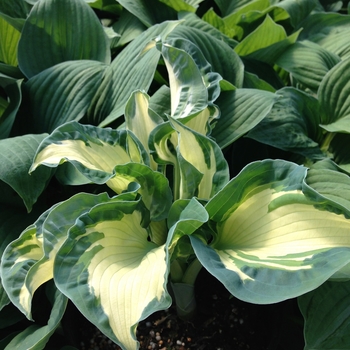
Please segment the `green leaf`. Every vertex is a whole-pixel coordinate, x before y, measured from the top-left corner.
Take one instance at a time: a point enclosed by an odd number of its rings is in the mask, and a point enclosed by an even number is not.
[[[6,346],[5,350],[17,349],[20,350],[39,350],[44,349],[46,344],[50,337],[59,326],[67,305],[68,298],[55,288],[52,302],[53,306],[51,312],[50,317],[46,325],[41,327],[37,325],[33,325],[27,328],[23,331],[14,337],[10,343]]]
[[[234,37],[239,40],[240,40],[250,32],[254,29],[255,24],[254,22],[265,15],[267,12],[267,10],[270,6],[270,1],[266,0],[259,0],[255,1],[250,1],[245,4],[234,11],[227,15],[222,19],[216,15],[210,15],[214,12],[209,10],[206,15],[203,19],[211,19],[220,23],[220,27],[218,28],[230,37]]]
[[[185,20],[182,22],[182,26],[183,25],[190,28],[194,28],[201,31],[211,35],[212,36],[219,40],[224,42],[230,46],[231,48],[235,47],[238,43],[237,41],[230,38],[212,25],[211,24],[206,22],[200,18],[195,14],[186,12],[182,12],[178,14],[178,16],[180,20]]]
[[[350,55],[350,44],[347,39],[350,34],[350,16],[337,13],[315,12],[307,17],[304,21],[300,23],[299,28],[303,28],[299,39],[312,41],[318,44],[330,52],[344,59]]]
[[[312,159],[321,159],[326,156],[320,149],[320,143],[322,139],[322,133],[318,126],[323,115],[323,112],[317,99],[295,88],[288,87],[277,91],[276,94],[281,97],[274,105],[265,118],[253,129],[248,133],[248,137],[258,141],[286,151],[291,151]]]
[[[268,91],[253,89],[237,89],[235,90],[222,92],[220,96],[216,102],[221,111],[221,115],[216,124],[211,136],[214,138],[221,148],[223,148],[227,146],[249,131],[266,117],[279,96]]]
[[[232,294],[242,300],[259,304],[272,303],[298,296],[316,288],[349,262],[349,233],[350,221],[343,216],[324,210],[329,203],[312,200],[304,195],[301,189],[306,173],[306,168],[284,161],[264,160],[266,161],[252,163],[244,168],[241,173],[207,203],[206,208],[213,223],[212,226],[215,231],[214,238],[210,246],[194,235],[190,236],[196,255],[205,268],[223,283]]]
[[[41,169],[36,173],[32,175],[28,174],[30,167],[39,143],[44,139],[46,135],[31,135],[27,135],[0,140],[0,162],[2,165],[0,171],[0,180],[9,185],[22,199],[29,213],[30,212],[34,204],[47,185],[53,173],[50,169]]]
[[[349,83],[350,75],[349,71],[350,67],[350,58],[339,63],[331,69],[321,82],[318,93],[318,97],[320,101],[321,107],[324,111],[325,118],[322,121],[321,127],[330,132],[343,132],[350,133],[350,126],[348,122],[350,115],[350,81]]]
[[[268,14],[265,19],[261,25],[254,31],[246,37],[234,48],[235,52],[241,56],[247,56],[261,49],[265,48],[283,40],[287,37],[286,33],[283,27],[277,24],[273,21]]]
[[[25,1],[21,0],[2,0],[0,4],[0,12],[1,12],[11,17],[16,18],[26,18],[28,14],[29,10],[29,6],[28,5]]]
[[[189,200],[179,200],[174,202],[169,213],[168,226],[170,226],[169,231],[167,242],[167,246],[170,256],[174,259],[178,258],[178,255],[173,255],[176,247],[180,239],[186,235],[190,235],[200,228],[204,223],[208,221],[209,217],[207,212],[203,206],[199,203],[197,199],[193,198]]]
[[[161,1],[153,0],[117,0],[121,5],[131,13],[137,17],[145,26],[150,27],[156,23],[160,23],[166,20],[177,20],[176,12],[174,9],[168,6]]]
[[[273,64],[276,58],[281,54],[292,44],[296,41],[300,31],[296,32],[289,36],[287,36],[285,29],[280,25],[276,24],[268,14],[263,23],[255,30],[246,37],[234,48],[235,52],[241,56],[249,57],[266,63]]]
[[[191,1],[185,0],[160,0],[161,3],[163,3],[172,8],[177,12],[184,11],[191,12],[195,12],[197,6],[195,7],[190,3],[193,2],[195,6],[197,4],[204,0],[193,0],[195,1],[189,0]]]
[[[33,118],[33,131],[37,133],[40,132],[51,132],[57,127],[72,120],[79,121],[87,112],[96,97],[102,93],[101,89],[107,85],[112,76],[111,67],[99,62],[86,60],[84,61],[71,61],[61,63],[53,67],[49,68],[38,74],[25,83],[24,87],[29,96]]]
[[[136,38],[140,35],[145,31],[147,27],[135,16],[129,12],[125,8],[120,15],[120,17],[118,21],[114,23],[112,27],[114,31],[120,35],[120,37],[117,43],[116,47],[122,46],[128,43]]]
[[[325,160],[315,163],[308,171],[303,189],[304,193],[311,193],[308,195],[313,196],[320,197],[332,202],[332,206],[337,208],[347,216],[350,217],[350,179],[348,174],[344,173],[344,171],[332,161],[326,158]]]
[[[170,115],[171,111],[171,101],[170,90],[168,86],[164,85],[163,85],[150,97],[149,104],[150,109],[151,109],[157,112],[157,113],[162,119],[166,120],[167,116]]]
[[[342,169],[346,171],[346,172],[350,172],[350,155],[347,149],[344,145],[348,145],[350,142],[350,134],[346,133],[330,133],[328,136],[330,140],[328,144],[328,138],[326,138],[325,144],[325,148],[334,162]]]
[[[315,0],[300,0],[296,1],[292,0],[285,0],[277,3],[273,5],[272,9],[283,9],[288,13],[290,20],[291,25],[295,28],[306,18],[317,5],[318,2]],[[275,21],[278,19],[274,16]]]
[[[305,340],[305,350],[320,349],[348,349],[350,345],[350,321],[349,314],[350,282],[327,282],[315,290],[298,298],[298,303],[305,320],[304,332]]]
[[[235,1],[219,0],[215,0],[215,2],[218,6],[223,16],[226,16],[236,11],[241,7],[250,2],[252,1],[250,0],[241,0]]]
[[[320,46],[309,41],[300,41],[295,43],[291,46],[277,59],[275,63],[287,71],[291,73],[292,77],[305,86],[316,92],[322,80],[329,70],[333,68],[336,64],[340,62],[340,58],[339,57],[324,49]]]
[[[5,91],[7,95],[6,104],[4,110],[0,116],[0,139],[4,139],[9,136],[14,122],[19,108],[21,103],[22,99],[21,85],[22,81],[18,80],[5,76],[0,73],[0,85]]]
[[[7,18],[6,16],[0,13],[0,61],[13,66],[17,66],[17,47],[18,43],[21,33],[10,23],[6,20]]]
[[[243,88],[252,89],[263,90],[271,92],[276,92],[276,89],[271,85],[267,82],[262,79],[259,78],[256,74],[245,71],[244,73],[244,77]]]
[[[165,309],[169,307],[171,301],[166,289],[168,266],[168,256],[163,246],[158,246],[148,240],[148,230],[140,225],[144,219],[144,215],[137,202],[125,202],[121,201],[102,204],[93,208],[90,212],[80,217],[70,231],[68,238],[57,254],[54,272],[55,281],[59,289],[70,298],[86,318],[95,325],[107,336],[125,349],[137,349],[136,330],[138,322],[157,310]]]
[[[106,126],[124,113],[125,106],[132,92],[138,89],[147,91],[153,79],[160,55],[159,51],[155,48],[144,51],[146,43],[158,36],[167,35],[179,22],[169,22],[151,28],[137,38],[124,49],[109,66],[99,62],[89,60],[64,62],[48,69],[30,79],[26,86],[31,101],[35,132],[50,131],[67,121],[78,120],[85,116],[90,124]]]
[[[18,57],[19,65],[23,73],[29,78],[56,64],[66,61],[87,59],[99,61],[105,63],[109,63],[111,59],[108,40],[101,24],[91,8],[83,0],[47,0],[37,2],[32,9],[24,26],[18,46]]]

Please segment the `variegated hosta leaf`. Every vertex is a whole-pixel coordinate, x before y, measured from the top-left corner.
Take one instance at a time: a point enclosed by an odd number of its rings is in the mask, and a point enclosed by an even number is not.
[[[48,285],[47,292],[48,292],[50,301],[52,305],[52,309],[48,320],[46,325],[42,326],[35,324],[30,326],[23,331],[16,335],[7,345],[5,350],[17,349],[15,350],[38,350],[45,349],[46,344],[52,335],[55,331],[60,325],[63,316],[65,312],[68,301],[68,298],[64,295],[53,285]]]
[[[133,134],[124,130],[119,131],[108,128],[102,128],[86,125],[82,125],[76,122],[71,122],[65,124],[58,128],[49,136],[43,141],[39,147],[30,171],[34,171],[39,165],[45,165],[51,167],[55,167],[67,161],[74,165],[84,176],[92,182],[99,184],[105,183],[113,176],[113,172],[116,165],[125,164],[133,162],[149,164],[149,157],[140,143]]]
[[[142,144],[149,153],[148,139],[150,134],[155,127],[163,122],[163,119],[154,111],[149,107],[149,96],[145,93],[141,91],[135,91],[131,96],[126,106],[125,111],[126,128],[135,134]],[[157,170],[158,164],[152,159],[150,159],[150,165],[153,170]]]
[[[297,296],[316,288],[344,266],[350,262],[350,239],[349,235],[350,221],[341,215],[325,210],[330,203],[313,200],[305,196],[301,189],[306,173],[306,168],[284,161],[267,160],[262,162],[256,162],[249,165],[208,203],[206,207],[216,230],[216,235],[212,243],[208,245],[198,238],[190,236],[197,257],[206,268],[223,283],[232,294],[243,300],[254,303],[273,303]]]
[[[176,132],[172,126],[169,121],[159,125],[151,132],[149,139],[149,144],[150,152],[153,157],[157,163],[162,164],[168,164],[177,165],[176,149],[178,142],[178,137]]]
[[[3,255],[1,270],[4,286],[13,304],[20,310],[31,320],[31,308],[32,298],[37,288],[49,280],[53,278],[53,261],[58,250],[66,238],[68,229],[73,225],[77,217],[90,210],[93,206],[110,200],[106,194],[95,195],[83,193],[76,195],[65,201],[53,207],[41,215],[35,223],[24,230],[20,237],[8,245]]]
[[[27,275],[32,266],[40,260],[43,256],[43,241],[42,226],[50,211],[45,211],[35,223],[24,230],[18,239],[9,244],[2,255],[1,266],[1,273],[3,285],[6,292],[12,303],[22,312],[26,315],[28,319],[32,319],[31,312],[31,303],[32,295],[25,284]],[[47,280],[45,276],[44,281],[45,283]],[[32,282],[36,283],[36,279]],[[36,289],[38,285],[33,288]]]
[[[206,222],[207,222],[209,217],[207,212],[203,206],[194,198],[188,200],[181,200],[175,201],[170,211],[168,221],[168,226],[170,226],[167,242],[167,248],[171,256],[176,248],[178,242],[183,236],[192,234],[194,232]],[[175,260],[178,256],[175,255],[171,257]]]
[[[205,108],[217,98],[220,92],[219,81],[222,79],[220,75],[211,71],[211,67],[197,47],[189,41],[184,39],[174,39],[162,43],[158,42],[157,46],[162,54],[168,70],[171,93],[171,116],[176,119],[183,118],[201,111]]]
[[[182,119],[181,122],[189,128],[205,136],[211,134],[212,125],[217,121],[214,120],[219,119],[220,112],[217,106],[213,105],[209,106],[197,114]]]
[[[196,278],[203,265],[196,259],[191,259],[193,255],[193,250],[187,235],[191,234],[203,225],[208,219],[208,214],[204,207],[194,198],[187,200],[179,200],[174,203],[169,214],[169,218],[168,223],[170,227],[167,243],[167,249],[171,258],[171,271],[170,269],[171,284],[175,299],[177,312],[178,316],[183,319],[188,319],[193,316],[196,308],[196,301],[194,295],[194,286]]]
[[[207,137],[200,134],[190,129],[176,120],[171,118],[171,123],[179,134],[178,145],[177,149],[180,175],[179,198],[190,198],[196,196],[202,199],[209,199],[223,187],[229,181],[229,175],[228,166],[220,148],[216,143]]]
[[[105,203],[95,207],[88,213],[79,218],[69,232],[69,236],[57,254],[54,269],[54,279],[59,289],[70,298],[86,318],[95,325],[112,340],[127,350],[137,349],[136,330],[138,322],[157,310],[169,308],[171,300],[166,290],[168,267],[168,257],[164,245],[158,246],[148,240],[149,231],[141,225],[145,219],[145,214],[137,202],[115,202]]]
[[[151,219],[157,221],[166,219],[172,202],[172,194],[168,180],[161,172],[154,171],[144,164],[133,163],[129,163],[124,165],[119,165],[115,167],[115,176],[106,183],[109,187],[113,189],[118,193],[122,192],[130,183],[135,182],[140,185],[138,192],[142,195],[142,200],[149,211],[150,211]]]

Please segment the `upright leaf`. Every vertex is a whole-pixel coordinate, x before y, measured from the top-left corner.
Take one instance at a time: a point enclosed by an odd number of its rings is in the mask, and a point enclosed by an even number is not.
[[[209,199],[223,187],[227,183],[229,178],[227,161],[224,158],[220,148],[217,144],[210,139],[186,127],[174,119],[171,122],[174,128],[179,134],[178,145],[177,149],[179,162],[180,180],[180,189],[179,198],[186,199],[195,196],[201,199]]]
[[[163,119],[154,111],[149,107],[149,97],[144,93],[140,91],[135,91],[131,96],[126,106],[125,111],[126,128],[135,134],[136,136],[141,142],[147,151],[149,152],[148,140],[149,136],[155,127],[159,124],[163,122]],[[157,170],[157,164],[152,158],[150,161],[151,167],[153,170]]]
[[[17,47],[18,43],[21,33],[13,26],[6,19],[8,18],[5,16],[0,14],[0,61],[13,66],[17,66]]]
[[[244,66],[240,58],[232,48],[221,39],[215,37],[209,33],[196,28],[189,29],[185,21],[184,25],[177,26],[173,32],[169,34],[168,38],[182,37],[194,43],[200,50],[203,54],[205,58],[210,64],[213,71],[219,74],[224,79],[230,82],[237,87],[242,87],[244,71]]]
[[[94,112],[94,120],[102,127],[108,125],[120,116],[124,114],[125,106],[132,93],[136,90],[143,90],[147,92],[153,80],[160,56],[160,52],[152,45],[147,45],[156,38],[164,38],[180,23],[177,21],[169,21],[151,27],[134,40],[114,59],[111,65],[113,72],[112,82],[107,91],[111,91],[107,100],[103,95],[96,101]]]
[[[177,119],[186,117],[199,112],[203,110],[208,104],[213,102],[219,96],[219,82],[222,78],[216,73],[211,72],[211,67],[197,47],[189,41],[184,39],[174,39],[163,43],[158,43],[157,45],[162,54],[166,64],[169,76],[171,95],[171,116]]]

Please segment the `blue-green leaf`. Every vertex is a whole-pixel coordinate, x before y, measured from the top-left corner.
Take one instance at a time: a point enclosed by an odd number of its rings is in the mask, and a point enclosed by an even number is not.
[[[109,63],[111,59],[108,40],[101,24],[91,8],[83,0],[47,0],[37,2],[32,9],[23,28],[18,47],[18,55],[19,65],[22,71],[28,78],[33,76],[48,68],[65,61],[86,59],[99,61],[105,63]]]
[[[3,140],[0,140],[0,161],[2,165],[0,169],[0,180],[9,185],[22,199],[29,213],[31,211],[32,207],[45,188],[53,173],[53,171],[49,169],[41,169],[36,174],[30,175],[28,173],[37,148],[46,135],[29,135],[20,136]]]
[[[298,298],[299,307],[304,317],[305,323],[304,329],[305,345],[305,350],[320,349],[348,349],[350,345],[350,322],[349,313],[350,291],[350,282],[327,282],[315,290],[304,295]]]

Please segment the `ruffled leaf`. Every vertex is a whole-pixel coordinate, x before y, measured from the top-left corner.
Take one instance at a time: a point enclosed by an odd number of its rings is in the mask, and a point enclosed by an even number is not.
[[[213,242],[209,245],[195,235],[190,237],[197,257],[208,271],[219,279],[233,295],[244,301],[261,304],[277,302],[297,296],[316,288],[349,262],[350,243],[349,234],[350,221],[341,215],[325,210],[331,203],[316,200],[304,195],[301,188],[306,174],[306,168],[284,161],[275,161],[267,160],[250,164],[206,205],[211,220],[216,233]]]
[[[69,297],[88,320],[93,323],[107,336],[125,349],[137,349],[136,330],[138,322],[158,310],[168,308],[171,301],[166,289],[168,266],[168,257],[164,246],[158,246],[148,240],[148,230],[141,226],[145,215],[136,202],[111,202],[94,207],[89,213],[79,217],[74,226],[70,229],[69,236],[59,251],[55,260],[54,277],[58,288]]]

